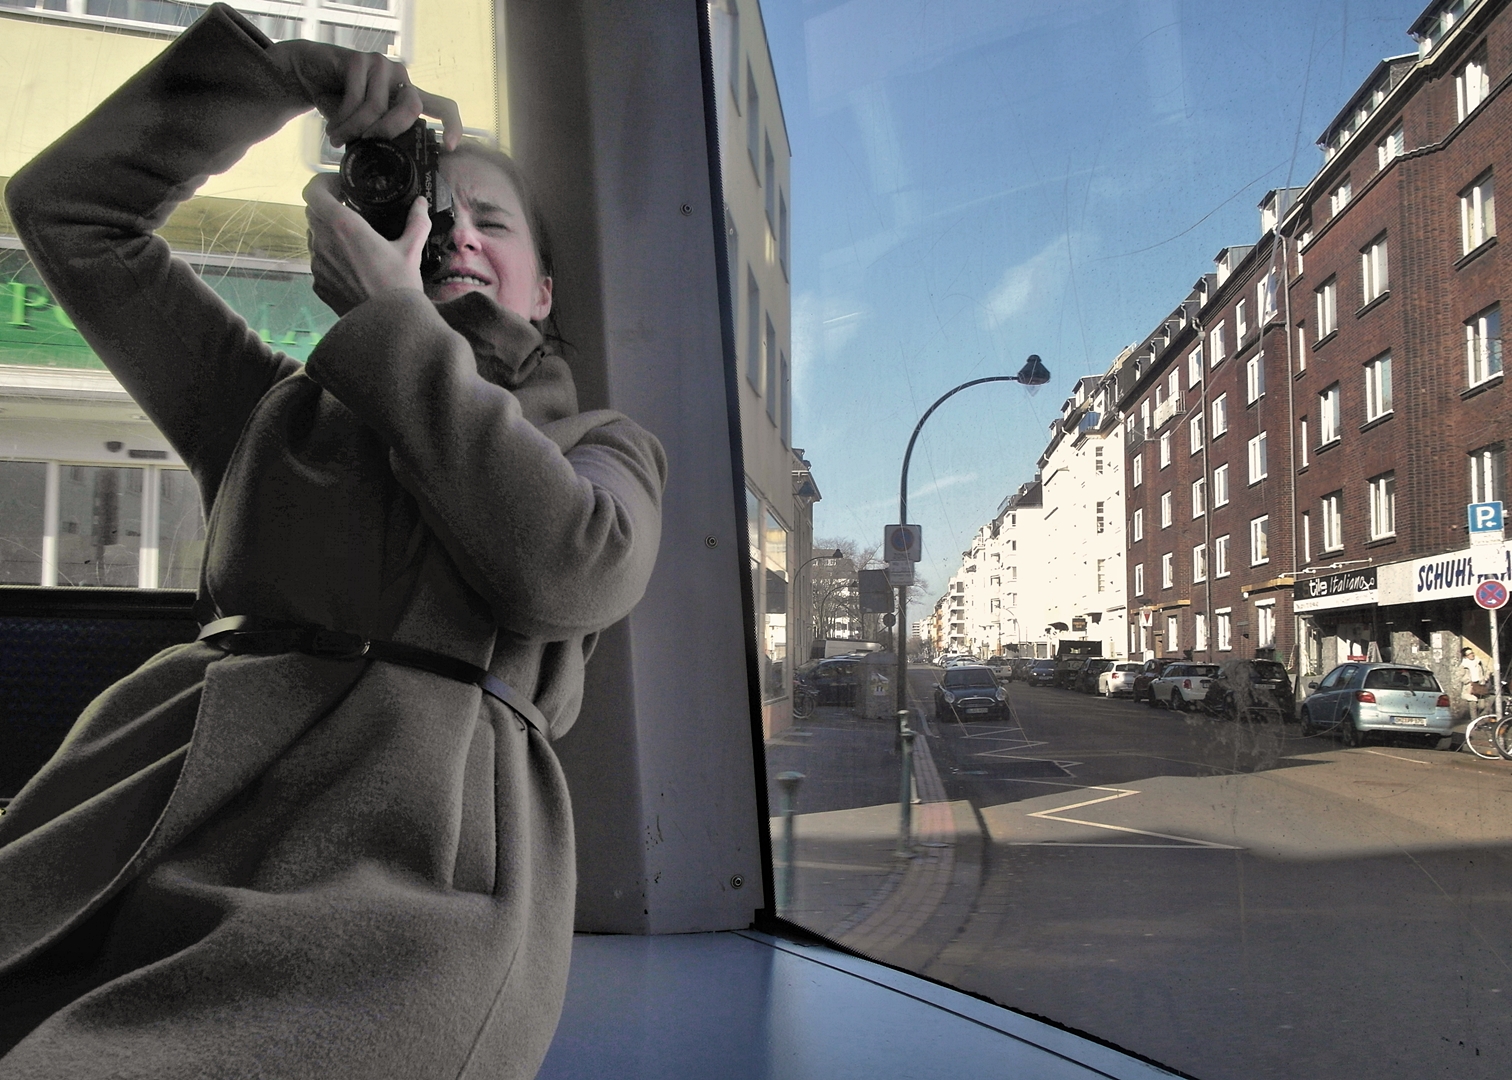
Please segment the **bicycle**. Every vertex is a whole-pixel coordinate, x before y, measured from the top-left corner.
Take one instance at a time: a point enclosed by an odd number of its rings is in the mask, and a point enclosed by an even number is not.
[[[1475,756],[1487,760],[1512,760],[1512,716],[1503,718],[1488,714],[1472,720],[1465,732],[1465,745]]]
[[[816,691],[799,683],[793,687],[792,708],[792,715],[795,720],[806,720],[812,716],[817,705],[818,695]]]

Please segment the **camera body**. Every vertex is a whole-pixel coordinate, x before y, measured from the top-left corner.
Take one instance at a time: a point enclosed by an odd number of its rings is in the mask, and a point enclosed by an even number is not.
[[[392,241],[402,235],[415,199],[424,196],[427,201],[431,232],[422,255],[421,274],[427,278],[442,266],[444,244],[453,224],[451,190],[440,173],[441,143],[422,118],[394,139],[361,139],[351,142],[344,153],[339,171],[343,201],[367,221],[379,234]]]

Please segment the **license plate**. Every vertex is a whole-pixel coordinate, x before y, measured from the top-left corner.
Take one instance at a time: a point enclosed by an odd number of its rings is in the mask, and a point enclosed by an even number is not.
[[[1423,717],[1403,716],[1392,716],[1392,722],[1397,725],[1418,726],[1427,726],[1427,718]]]
[[[965,710],[968,714],[984,714],[989,710],[985,707],[981,707],[979,708],[969,708]]]

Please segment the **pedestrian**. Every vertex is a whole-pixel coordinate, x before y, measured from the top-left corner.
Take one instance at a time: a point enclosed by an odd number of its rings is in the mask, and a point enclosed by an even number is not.
[[[1468,703],[1471,718],[1479,716],[1487,711],[1490,692],[1485,666],[1473,648],[1467,646],[1462,649],[1460,666],[1461,674],[1461,699]]]
[[[526,1079],[535,1075],[560,1016],[572,939],[576,865],[568,790],[550,742],[574,723],[596,635],[628,613],[645,589],[658,550],[665,461],[659,442],[623,414],[579,411],[569,367],[542,339],[552,300],[549,252],[513,163],[492,149],[466,146],[455,104],[416,89],[398,61],[309,40],[272,42],[236,11],[217,3],[122,88],[10,180],[5,194],[15,225],[45,282],[87,340],[190,465],[209,519],[198,604],[203,640],[166,649],[91,703],[58,752],[0,816],[0,1080],[208,1077]],[[444,120],[442,171],[455,201],[438,268],[420,271],[432,226],[419,199],[399,240],[387,241],[338,199],[333,177],[318,175],[306,189],[315,293],[340,317],[304,365],[270,348],[153,232],[194,189],[313,105],[325,115],[333,144],[399,135],[423,113]]]

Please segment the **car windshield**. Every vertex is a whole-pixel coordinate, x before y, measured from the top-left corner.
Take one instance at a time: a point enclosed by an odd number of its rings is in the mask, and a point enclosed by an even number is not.
[[[1212,677],[1217,674],[1219,668],[1215,665],[1190,665],[1185,673],[1193,676],[1206,677]]]
[[[995,680],[991,672],[984,669],[974,668],[972,669],[962,669],[949,672],[945,675],[944,684],[948,687],[988,687],[996,685]]]
[[[1440,687],[1434,675],[1426,670],[1407,668],[1383,668],[1370,671],[1367,675],[1364,685],[1366,689],[1384,689],[1422,691],[1434,693],[1440,692]]]
[[[1289,676],[1284,666],[1272,661],[1255,661],[1250,677],[1255,680],[1288,680]]]
[[[1137,672],[1142,670],[1141,665],[1128,663],[1118,664],[1115,670],[1119,672]]]

